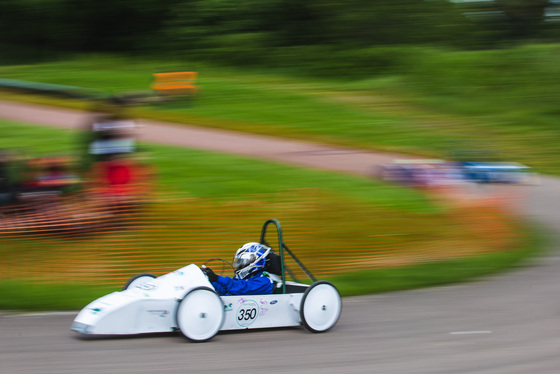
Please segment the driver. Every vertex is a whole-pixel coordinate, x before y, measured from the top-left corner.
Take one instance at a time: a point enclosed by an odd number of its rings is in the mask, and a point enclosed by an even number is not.
[[[254,242],[250,242],[239,248],[234,256],[233,263],[235,274],[233,278],[217,275],[209,268],[203,269],[216,291],[222,296],[233,295],[246,295],[271,294],[274,288],[274,284],[265,271],[267,264],[267,257],[272,249],[260,243]]]

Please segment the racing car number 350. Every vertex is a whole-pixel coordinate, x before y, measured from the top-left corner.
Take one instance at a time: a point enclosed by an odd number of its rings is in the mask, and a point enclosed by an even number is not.
[[[237,321],[240,326],[246,327],[252,324],[256,319],[258,315],[259,310],[258,304],[253,301],[247,301],[240,306],[237,312]]]

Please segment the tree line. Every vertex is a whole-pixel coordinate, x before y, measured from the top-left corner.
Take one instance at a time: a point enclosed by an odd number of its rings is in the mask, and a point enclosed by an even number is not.
[[[5,54],[26,51],[48,55],[55,52],[120,52],[202,58],[219,58],[231,63],[260,63],[268,56],[292,56],[293,60],[310,58],[326,51],[346,52],[374,48],[408,45],[421,46],[427,45],[458,49],[494,48],[529,41],[556,41],[560,35],[560,23],[557,16],[560,5],[558,0],[491,0],[471,1],[449,0],[143,0],[3,0],[0,4],[0,42]]]

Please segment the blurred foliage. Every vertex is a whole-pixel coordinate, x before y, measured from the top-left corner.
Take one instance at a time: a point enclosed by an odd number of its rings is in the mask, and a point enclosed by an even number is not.
[[[460,49],[487,48],[528,41],[542,41],[555,40],[559,34],[559,23],[554,15],[558,7],[556,2],[548,0],[427,1],[409,0],[349,0],[345,1],[329,0],[140,0],[133,2],[125,0],[5,0],[0,3],[0,45],[12,52],[3,59],[18,57],[35,59],[52,57],[59,53],[89,52],[105,52],[146,53],[179,57],[219,59],[228,63],[262,63],[262,56],[289,53],[290,48],[300,46],[327,46],[336,50],[349,50],[392,45],[438,45]],[[297,55],[304,60],[311,55],[322,58],[312,49]]]
[[[139,0],[132,3],[125,0],[85,0],[77,2],[70,0],[5,0],[0,3],[0,42],[12,45],[22,45],[35,50],[40,55],[56,51],[130,51],[135,50],[145,43],[147,36],[156,34],[161,26],[163,18],[176,0]]]

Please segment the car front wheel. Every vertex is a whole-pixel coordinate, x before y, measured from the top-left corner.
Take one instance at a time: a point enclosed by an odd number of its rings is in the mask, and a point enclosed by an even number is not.
[[[176,317],[177,326],[182,334],[191,341],[200,342],[209,340],[218,333],[224,321],[225,316],[223,302],[217,293],[209,288],[205,287],[199,287],[190,291],[186,295],[180,302],[177,308]]]

